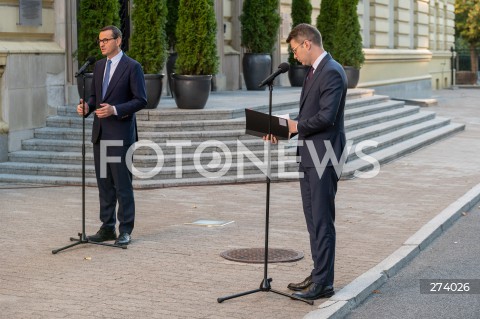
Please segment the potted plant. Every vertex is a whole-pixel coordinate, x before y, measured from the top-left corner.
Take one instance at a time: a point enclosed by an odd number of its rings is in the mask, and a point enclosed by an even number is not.
[[[132,34],[130,40],[130,47],[128,52],[131,57],[139,62],[142,66],[145,74],[145,78],[147,97],[147,109],[156,108],[160,100],[162,89],[162,80],[164,75],[160,73],[164,66],[167,55],[167,47],[165,29],[167,10],[166,2],[163,0],[135,0],[132,10]]]
[[[218,60],[216,44],[216,19],[213,0],[180,0],[178,8],[178,22],[176,28],[176,49],[178,56],[175,67],[176,71],[172,76],[173,82],[173,90],[175,101],[178,107],[184,109],[200,109],[204,107],[208,99],[210,93],[212,76],[218,71]]]
[[[78,39],[78,48],[75,54],[80,67],[89,57],[93,57],[97,60],[103,58],[97,42],[99,31],[102,27],[109,25],[120,25],[120,20],[119,11],[120,9],[118,0],[105,0],[100,2],[96,0],[81,0],[79,5],[77,33]],[[91,95],[91,89],[92,73],[85,73],[85,94],[87,98]],[[83,77],[78,77],[77,82],[78,92],[80,96],[83,94]],[[92,66],[90,66],[88,71],[92,71]]]
[[[244,48],[246,52],[244,55],[242,62],[244,78],[248,90],[263,90],[267,87],[258,88],[258,84],[270,74],[272,69],[271,60],[271,55],[276,41],[281,20],[278,12],[279,6],[279,0],[246,0],[243,2],[242,13],[240,16],[241,28],[241,44]]]
[[[301,23],[306,23],[311,24],[312,4],[311,6],[310,0],[292,0],[291,12],[292,24],[292,28],[296,26]],[[301,87],[307,73],[309,69],[309,66],[302,65],[299,61],[295,59],[294,55],[289,46],[288,50],[289,54],[288,61],[290,65],[288,75],[291,86],[297,87]]]
[[[316,24],[317,29],[321,32],[322,38],[323,48],[328,52],[335,58],[334,48],[335,40],[335,36],[337,25],[339,11],[338,4],[338,0],[322,0],[321,3],[320,12],[317,17]]]
[[[360,26],[357,13],[358,0],[339,0],[339,8],[342,8],[339,13],[335,35],[335,49],[334,47],[335,58],[344,68],[347,76],[348,84],[348,88],[354,88],[357,86],[359,78],[359,71],[365,60],[362,46],[362,40],[360,32]]]
[[[178,10],[179,0],[167,0],[168,15],[165,30],[166,28],[167,45],[169,54],[167,59],[166,68],[167,72],[168,86],[171,93],[172,90],[172,81],[171,74],[175,72],[174,67],[178,56],[175,50],[176,38],[176,26],[178,18]]]

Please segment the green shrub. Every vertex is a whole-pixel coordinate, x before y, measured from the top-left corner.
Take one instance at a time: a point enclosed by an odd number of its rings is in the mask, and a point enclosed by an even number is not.
[[[334,46],[335,59],[344,66],[350,66],[358,69],[364,64],[364,55],[362,47],[362,40],[360,32],[360,26],[357,13],[358,0],[339,0],[339,16],[335,36],[335,48]]]
[[[216,44],[216,19],[213,0],[180,0],[178,10],[178,18],[176,30],[176,51],[178,55],[176,62],[175,68],[178,74],[189,75],[212,75],[217,73],[218,67],[218,60]]]
[[[129,56],[136,60],[142,65],[143,69],[146,74],[156,74],[161,72],[165,63],[167,55],[167,46],[165,28],[167,13],[167,7],[166,0],[135,0],[133,5],[131,18],[132,20],[132,34],[130,40],[130,47],[128,52]]]
[[[335,58],[335,34],[336,32],[339,13],[338,0],[322,0],[321,2],[320,13],[317,18],[316,23],[316,27],[320,32],[322,36],[322,40],[324,49],[328,52]]]
[[[240,15],[241,29],[241,45],[245,48],[247,53],[272,53],[278,36],[278,30],[280,25],[281,19],[278,12],[279,8],[279,0],[245,0],[243,4],[242,14]]]
[[[176,35],[175,31],[178,18],[178,12],[179,0],[167,0],[167,4],[168,12],[166,27],[165,26],[166,31],[167,41],[169,50],[174,51],[175,51],[176,39]]]
[[[292,29],[297,25],[301,23],[306,23],[311,24],[312,4],[311,6],[310,0],[292,0],[291,11],[292,25]],[[290,47],[288,49],[289,55],[288,62],[292,65],[300,65],[301,63],[296,60],[293,53]]]
[[[99,46],[96,41],[98,37],[100,29],[109,25],[114,25],[119,27],[120,23],[119,10],[119,0],[105,0],[101,1],[95,0],[83,0],[78,2],[80,2],[78,15],[77,19],[78,23],[78,28],[77,32],[78,38],[78,49],[76,53],[79,65],[82,65],[87,58],[93,55],[97,60],[103,58]]]

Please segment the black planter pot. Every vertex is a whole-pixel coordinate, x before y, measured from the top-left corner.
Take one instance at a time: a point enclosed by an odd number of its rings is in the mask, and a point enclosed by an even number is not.
[[[171,95],[173,98],[172,88],[173,84],[172,83],[172,73],[176,72],[175,71],[175,64],[178,56],[179,55],[175,52],[169,54],[166,64],[167,75],[168,83],[168,88]]]
[[[164,74],[145,74],[145,81],[147,97],[147,104],[146,109],[153,109],[157,107],[160,101],[162,90],[163,84],[162,79],[163,81]]]
[[[348,84],[347,82],[347,87],[350,88],[354,88],[358,85],[359,79],[359,74],[360,70],[350,66],[345,66],[342,68],[344,68],[347,78]]]
[[[91,89],[92,81],[93,77],[93,73],[85,73],[85,97],[82,95],[84,94],[83,89],[83,84],[84,80],[82,76],[77,77],[77,88],[80,98],[85,98],[86,103],[91,94],[92,94]]]
[[[172,90],[177,107],[183,109],[203,109],[205,106],[209,96],[211,88],[212,75],[181,75],[173,73],[172,76],[173,90]]]
[[[259,87],[258,86],[262,81],[270,75],[271,71],[271,55],[267,54],[246,53],[243,58],[242,62],[244,78],[247,90],[265,90],[267,86]]]
[[[292,87],[301,87],[306,76],[309,70],[310,66],[300,65],[290,65],[289,71],[288,72],[288,76],[290,83]]]
[[[159,103],[161,96],[163,86],[162,82],[164,75],[162,74],[145,74],[145,78],[147,97],[147,109],[153,109],[157,107]],[[85,73],[85,97],[87,101],[91,94],[91,88],[93,76],[93,73]],[[77,77],[77,86],[78,92],[80,97],[83,97],[83,77]]]

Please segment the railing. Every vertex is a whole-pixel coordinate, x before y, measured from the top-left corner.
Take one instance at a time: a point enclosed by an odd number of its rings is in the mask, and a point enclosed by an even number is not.
[[[471,57],[470,50],[466,49],[468,50],[455,50],[456,54],[456,60],[455,64],[454,64],[457,71],[471,71]],[[480,68],[480,57],[479,55],[477,64]],[[480,48],[476,48],[477,52],[480,52]]]

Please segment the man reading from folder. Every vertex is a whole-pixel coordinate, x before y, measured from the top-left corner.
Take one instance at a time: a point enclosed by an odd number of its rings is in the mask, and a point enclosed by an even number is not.
[[[287,40],[293,51],[295,58],[303,64],[311,66],[308,74],[304,81],[299,104],[300,109],[297,121],[288,120],[290,134],[298,133],[297,157],[299,156],[299,171],[301,175],[300,184],[303,208],[310,239],[311,252],[313,261],[313,268],[311,272],[302,282],[289,284],[288,288],[297,292],[295,296],[309,300],[333,296],[335,247],[336,237],[334,222],[335,218],[335,197],[337,189],[338,176],[330,159],[325,167],[318,167],[327,153],[325,143],[330,143],[338,160],[342,154],[346,141],[344,126],[344,111],[347,88],[347,81],[343,68],[323,48],[321,34],[316,28],[308,24],[298,24],[290,33]]]

